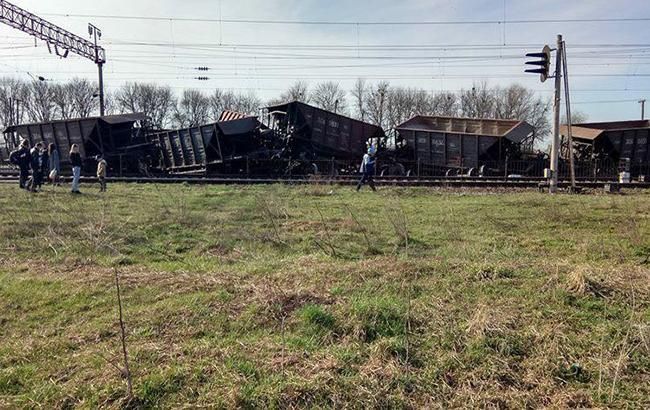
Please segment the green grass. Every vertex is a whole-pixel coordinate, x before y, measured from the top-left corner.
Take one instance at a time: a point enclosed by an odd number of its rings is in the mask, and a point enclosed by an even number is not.
[[[334,186],[192,187],[188,186],[110,185],[107,195],[97,195],[88,186],[83,196],[71,196],[62,188],[31,195],[7,184],[0,185],[0,408],[104,407],[169,408],[205,406],[226,408],[347,407],[422,408],[475,407],[588,407],[649,408],[650,398],[650,194],[553,196],[529,192],[492,193],[425,189],[384,189],[375,194]],[[127,402],[125,381],[113,365],[121,366],[121,350],[113,272],[120,274],[135,398]]]

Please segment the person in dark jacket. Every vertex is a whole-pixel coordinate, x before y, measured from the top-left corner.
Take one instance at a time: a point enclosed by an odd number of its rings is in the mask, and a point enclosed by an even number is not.
[[[81,156],[79,150],[79,146],[76,144],[72,144],[70,154],[70,161],[72,166],[73,176],[72,187],[71,192],[76,194],[80,194],[79,188],[81,172],[82,162]]]
[[[49,155],[47,147],[44,144],[40,152],[41,174],[41,184],[48,181],[47,180],[49,175]]]
[[[58,181],[60,174],[60,157],[59,152],[55,144],[50,143],[48,147],[48,154],[49,160],[48,162],[49,168],[47,172],[48,177],[53,185],[60,185]]]
[[[375,158],[376,150],[374,146],[370,146],[367,153],[364,156],[360,168],[360,172],[363,174],[357,185],[357,191],[359,191],[364,183],[368,183],[372,190],[376,192],[376,188],[374,183],[375,165],[376,160]]]
[[[16,150],[11,153],[9,158],[11,163],[19,167],[20,172],[19,183],[20,188],[26,189],[29,177],[29,173],[32,161],[31,155],[29,147],[29,143],[27,140],[23,140],[20,145],[19,149]]]
[[[42,154],[43,150],[43,144],[39,141],[31,151],[31,159],[32,177],[30,187],[31,192],[37,192],[41,188],[42,184],[43,176],[43,161],[44,159]]]

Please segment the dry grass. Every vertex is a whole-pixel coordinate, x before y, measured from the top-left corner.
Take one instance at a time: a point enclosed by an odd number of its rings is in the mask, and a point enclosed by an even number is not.
[[[324,194],[311,187],[140,187],[115,185],[107,200],[89,195],[74,199],[54,193],[22,197],[12,190],[0,199],[0,286],[0,408],[48,407],[243,408],[538,408],[647,408],[650,382],[650,268],[643,261],[650,235],[648,195],[557,197],[533,194],[444,193],[438,190],[398,189],[359,194],[333,185]],[[124,381],[111,363],[120,363],[120,331],[116,315],[113,268],[119,268],[134,399],[128,402]]]

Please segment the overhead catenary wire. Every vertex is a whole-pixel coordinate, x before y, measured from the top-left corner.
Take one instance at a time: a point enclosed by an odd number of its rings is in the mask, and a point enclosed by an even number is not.
[[[272,25],[322,25],[345,26],[390,26],[413,25],[487,25],[514,24],[542,24],[593,23],[649,22],[650,17],[593,18],[537,19],[498,19],[476,20],[439,20],[371,21],[293,20],[261,19],[245,19],[221,18],[190,17],[115,15],[85,14],[69,13],[43,13],[47,16],[125,20],[165,21],[219,23],[224,24],[249,24]]]

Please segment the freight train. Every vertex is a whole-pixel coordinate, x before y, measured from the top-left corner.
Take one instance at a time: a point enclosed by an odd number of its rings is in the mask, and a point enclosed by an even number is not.
[[[314,175],[333,176],[356,173],[362,156],[371,144],[377,148],[378,162],[377,173],[386,176],[435,176],[464,175],[473,176],[514,175],[541,177],[549,162],[546,155],[531,153],[536,130],[526,121],[425,116],[416,116],[400,125],[388,135],[381,127],[295,101],[267,107],[262,118],[226,112],[214,123],[172,130],[154,130],[147,126],[146,116],[140,113],[57,121],[13,126],[6,129],[0,142],[0,159],[6,160],[10,151],[24,138],[32,145],[39,141],[58,145],[65,166],[70,145],[76,143],[80,146],[89,173],[94,165],[92,157],[100,154],[107,158],[111,175],[176,175],[285,177]],[[586,124],[574,127],[575,143],[585,145],[585,138],[598,142],[598,137],[611,143],[593,143],[591,147],[601,161],[610,154],[618,161],[630,150],[634,155],[632,171],[645,176],[648,171],[648,135],[650,123],[634,123],[634,133],[620,128],[628,123],[619,123],[615,126]],[[579,169],[587,170],[581,177],[593,177],[592,166],[580,163]],[[560,170],[567,169],[562,161]],[[596,131],[588,131],[591,125]]]

